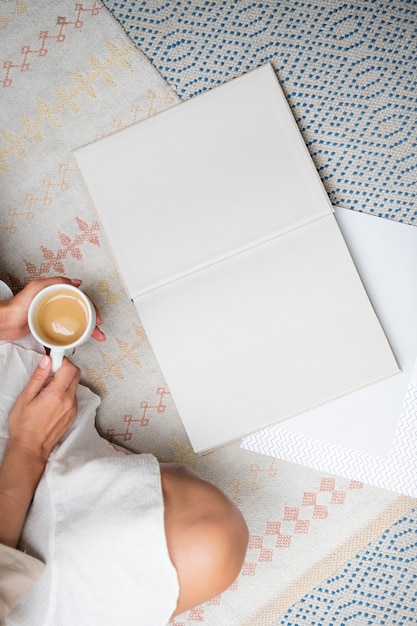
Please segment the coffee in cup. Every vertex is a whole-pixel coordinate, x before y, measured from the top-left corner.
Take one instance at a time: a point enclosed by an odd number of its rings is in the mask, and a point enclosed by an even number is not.
[[[45,288],[36,295],[29,307],[28,320],[31,333],[41,344],[50,349],[50,355],[52,359],[52,371],[56,372],[62,364],[63,357],[71,355],[74,349],[89,339],[96,325],[96,316],[94,307],[86,295],[75,286],[62,284],[56,284]]]

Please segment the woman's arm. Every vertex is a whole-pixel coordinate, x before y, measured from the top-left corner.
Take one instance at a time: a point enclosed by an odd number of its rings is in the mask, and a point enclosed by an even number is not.
[[[75,420],[77,408],[76,392],[80,375],[79,369],[66,358],[58,372],[51,378],[51,359],[43,355],[28,384],[18,398],[9,416],[9,439],[0,469],[0,542],[11,547],[17,546],[29,507],[51,451]]]

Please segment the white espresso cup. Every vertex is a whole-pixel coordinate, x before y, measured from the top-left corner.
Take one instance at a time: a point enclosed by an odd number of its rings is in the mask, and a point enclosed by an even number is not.
[[[36,340],[50,350],[50,356],[52,360],[52,372],[56,373],[61,366],[64,356],[70,356],[76,348],[86,342],[92,334],[96,325],[96,314],[94,306],[86,295],[81,290],[74,286],[65,284],[56,284],[47,287],[40,291],[31,302],[28,313],[28,322],[30,330]]]

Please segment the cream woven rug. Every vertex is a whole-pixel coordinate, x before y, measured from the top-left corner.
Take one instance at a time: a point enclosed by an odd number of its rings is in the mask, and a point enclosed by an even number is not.
[[[103,397],[97,420],[102,435],[135,451],[151,451],[161,459],[185,462],[225,490],[244,511],[252,535],[243,571],[227,593],[175,620],[175,626],[187,626],[201,620],[208,626],[268,626],[276,621],[293,603],[336,570],[410,509],[414,500],[241,450],[238,443],[199,458],[193,455],[171,397],[135,311],[126,294],[71,154],[71,150],[140,120],[178,102],[178,98],[144,56],[135,47],[118,24],[98,0],[30,2],[16,0],[0,2],[0,117],[1,133],[0,156],[0,276],[16,290],[33,278],[57,274],[83,278],[85,289],[100,307],[108,340],[103,345],[88,344],[77,351],[74,360],[81,366],[83,381]]]

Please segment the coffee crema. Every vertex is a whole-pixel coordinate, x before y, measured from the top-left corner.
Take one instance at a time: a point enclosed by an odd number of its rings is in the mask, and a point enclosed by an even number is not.
[[[84,333],[88,325],[89,312],[83,299],[76,292],[63,289],[46,296],[40,302],[36,311],[35,322],[38,332],[46,342],[54,345],[61,346],[69,345],[78,340]]]

